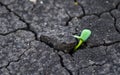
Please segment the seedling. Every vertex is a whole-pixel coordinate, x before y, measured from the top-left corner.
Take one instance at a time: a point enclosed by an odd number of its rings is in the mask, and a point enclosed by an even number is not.
[[[74,5],[78,5],[78,2],[74,2]]]
[[[91,31],[88,29],[84,29],[81,33],[81,35],[80,36],[76,35],[73,36],[79,40],[79,41],[77,45],[75,46],[74,51],[78,51],[76,50],[81,46],[83,42],[87,41],[87,40],[90,36],[91,35]]]
[[[77,0],[74,0],[74,5],[78,5],[79,4]]]

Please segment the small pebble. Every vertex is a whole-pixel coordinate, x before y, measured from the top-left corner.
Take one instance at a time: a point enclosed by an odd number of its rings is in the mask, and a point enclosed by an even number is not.
[[[29,0],[32,2],[35,4],[36,4],[37,0]]]
[[[43,1],[40,1],[41,4],[43,4]]]

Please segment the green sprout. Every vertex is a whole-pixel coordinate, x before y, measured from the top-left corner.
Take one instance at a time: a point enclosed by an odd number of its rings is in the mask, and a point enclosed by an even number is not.
[[[81,35],[80,36],[76,35],[73,36],[79,40],[79,41],[77,45],[75,46],[74,51],[78,51],[77,50],[82,44],[84,42],[90,37],[91,33],[92,32],[88,29],[84,29],[81,33]]]
[[[78,5],[79,4],[77,0],[74,0],[74,5]]]
[[[78,2],[74,2],[74,5],[78,5],[79,3]]]

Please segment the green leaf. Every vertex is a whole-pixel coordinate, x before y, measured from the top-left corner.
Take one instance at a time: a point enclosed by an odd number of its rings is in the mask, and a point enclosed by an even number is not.
[[[80,38],[80,36],[76,35],[73,36],[79,40]]]
[[[84,29],[81,33],[80,37],[83,41],[84,42],[90,37],[91,33],[92,32],[88,29]]]

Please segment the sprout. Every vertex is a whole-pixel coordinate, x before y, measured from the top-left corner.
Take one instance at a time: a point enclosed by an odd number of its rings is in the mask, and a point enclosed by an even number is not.
[[[78,5],[79,4],[77,0],[74,0],[74,5]]]
[[[74,5],[78,5],[79,3],[78,2],[74,2]]]
[[[83,42],[87,41],[87,40],[90,36],[91,35],[91,31],[88,29],[84,29],[81,33],[81,35],[79,36],[75,35],[73,36],[79,40],[79,41],[77,45],[75,46],[74,51],[75,51],[81,46]]]

